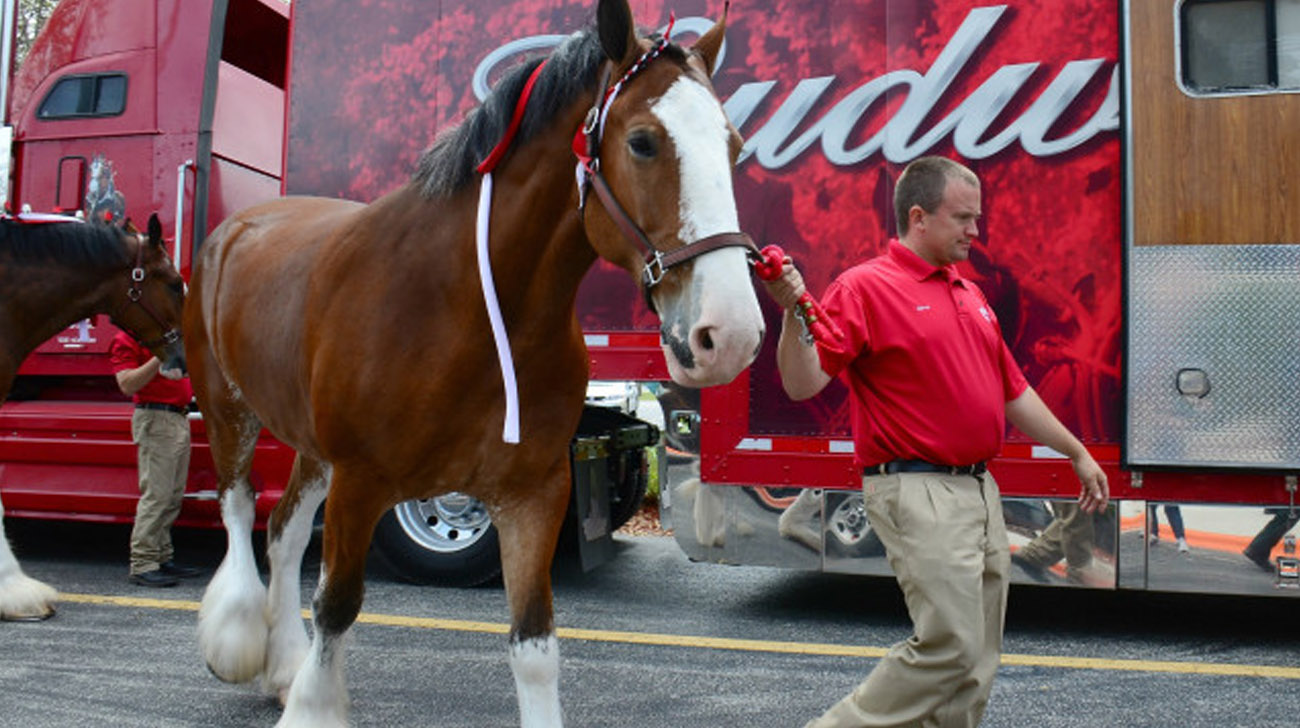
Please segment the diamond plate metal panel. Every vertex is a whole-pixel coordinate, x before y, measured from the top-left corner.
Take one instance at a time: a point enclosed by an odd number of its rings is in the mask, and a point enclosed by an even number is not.
[[[1130,250],[1127,457],[1132,465],[1204,466],[1283,469],[1300,469],[1300,245],[1251,245],[1247,246],[1162,246],[1134,248]],[[1186,395],[1178,390],[1179,371],[1202,372],[1210,388],[1204,396]]]

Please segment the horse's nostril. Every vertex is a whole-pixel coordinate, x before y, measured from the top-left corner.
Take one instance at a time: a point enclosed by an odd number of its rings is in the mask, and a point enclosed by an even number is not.
[[[714,349],[714,343],[712,338],[708,329],[701,331],[698,337],[698,341],[700,348],[706,351],[710,351]]]

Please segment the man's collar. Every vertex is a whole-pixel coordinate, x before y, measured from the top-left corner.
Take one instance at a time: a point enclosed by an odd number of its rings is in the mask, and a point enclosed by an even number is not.
[[[938,267],[931,264],[901,242],[896,238],[892,238],[889,243],[888,252],[892,259],[906,272],[918,281],[922,281],[933,276],[938,276],[949,281],[960,282],[962,278],[954,265]]]

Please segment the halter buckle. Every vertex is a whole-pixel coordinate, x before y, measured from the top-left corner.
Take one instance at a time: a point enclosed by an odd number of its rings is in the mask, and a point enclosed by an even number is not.
[[[584,135],[590,136],[597,126],[599,119],[599,107],[594,105],[589,110],[584,120],[582,128]]]
[[[664,264],[662,252],[654,250],[652,254],[647,260],[642,275],[644,285],[647,290],[658,284],[663,278],[667,268]]]
[[[145,270],[141,267],[137,267],[132,270],[131,275],[132,281],[139,283],[145,279]]]

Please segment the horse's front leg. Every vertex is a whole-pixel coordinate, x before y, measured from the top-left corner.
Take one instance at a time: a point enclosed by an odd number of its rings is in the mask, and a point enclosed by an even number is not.
[[[187,315],[185,340],[193,390],[203,414],[214,465],[217,472],[222,518],[227,535],[227,549],[222,562],[205,590],[199,611],[198,630],[200,650],[211,672],[223,681],[241,683],[252,679],[264,670],[267,633],[265,614],[266,594],[257,567],[252,543],[256,495],[249,478],[261,423],[241,396],[237,387],[224,376],[209,345],[207,328],[201,318]]]
[[[559,650],[554,627],[550,571],[559,532],[563,523],[570,495],[570,480],[567,459],[543,478],[520,473],[511,481],[520,488],[510,498],[503,498],[493,517],[500,534],[503,575],[512,617],[509,645],[510,663],[515,682],[522,728],[559,728],[563,722],[558,690]]]
[[[328,492],[327,469],[317,462],[297,455],[285,492],[272,514],[268,529],[267,553],[270,564],[270,581],[266,616],[270,627],[263,684],[265,690],[278,696],[282,705],[286,702],[289,688],[308,649],[309,643],[301,614],[301,566],[303,555],[310,540],[316,511]]]
[[[292,682],[278,728],[347,728],[348,698],[343,669],[346,638],[363,602],[365,564],[375,524],[389,505],[371,497],[376,491],[370,478],[335,465],[332,473],[326,509],[320,580],[313,603],[313,637],[310,648]]]
[[[234,683],[248,682],[264,670],[268,632],[265,615],[266,591],[257,569],[252,540],[255,511],[255,492],[245,477],[222,490],[220,497],[223,523],[227,532],[227,550],[221,564],[204,592],[198,616],[198,633],[201,652],[211,672],[221,680]]]
[[[51,587],[35,579],[28,577],[22,570],[12,552],[4,532],[3,522],[4,510],[0,502],[0,620],[13,621],[30,621],[46,619],[55,613],[54,603],[58,597],[57,592]]]

